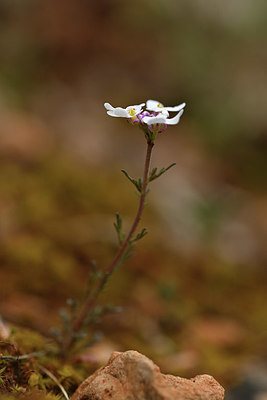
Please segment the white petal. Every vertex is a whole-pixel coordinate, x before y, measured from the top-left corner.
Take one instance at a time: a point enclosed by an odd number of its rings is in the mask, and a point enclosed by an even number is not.
[[[187,103],[182,103],[182,104],[172,107],[164,107],[164,109],[172,112],[177,112],[184,108],[186,104]]]
[[[108,103],[104,103],[104,107],[108,110],[107,113],[109,115],[115,117],[123,117],[128,118],[129,116],[128,112],[124,108],[118,107],[115,108]]]
[[[183,108],[176,116],[170,119],[166,119],[165,121],[166,121],[165,123],[169,125],[174,125],[179,123],[180,118],[184,111]]]
[[[120,117],[120,116],[115,114],[114,110],[111,110],[107,111],[107,114],[113,117]]]
[[[127,113],[126,109],[119,107],[117,107],[113,110],[115,114],[118,117],[123,117],[128,118],[129,116],[128,111]]]
[[[148,100],[146,103],[146,109],[152,111],[159,111],[164,107],[163,104],[155,100]]]
[[[115,107],[111,106],[111,104],[106,102],[105,104],[104,102],[104,107],[108,110],[113,110],[114,108]]]
[[[148,117],[148,116],[143,118],[143,122],[149,125],[160,123],[158,124],[166,124],[167,119],[166,117],[162,115],[157,115],[159,116],[152,117]]]
[[[142,108],[145,104],[146,103],[142,103],[138,105],[128,106],[131,107],[138,108]],[[128,107],[127,106],[127,108],[128,108]]]
[[[165,116],[168,117],[169,115],[169,113],[166,108],[162,108],[164,109],[159,109],[161,110],[157,112],[159,112]]]
[[[134,110],[136,115],[140,114],[142,112],[142,108],[145,104],[146,103],[142,103],[139,105],[135,105],[126,107],[126,112],[127,110],[128,114],[129,117],[133,117],[132,116],[129,112],[132,108]]]

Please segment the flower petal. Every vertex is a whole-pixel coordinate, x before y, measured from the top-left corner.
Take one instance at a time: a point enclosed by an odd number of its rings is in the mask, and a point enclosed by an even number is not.
[[[170,119],[166,118],[165,121],[166,124],[169,125],[174,125],[179,123],[180,118],[184,111],[184,109],[182,109],[176,116]]]
[[[165,110],[172,112],[177,112],[184,108],[186,105],[186,103],[182,103],[182,104],[172,107],[164,107]]]
[[[115,107],[111,106],[111,104],[106,102],[105,104],[104,102],[104,107],[108,110],[113,110],[114,108]]]
[[[128,112],[128,116],[131,117],[132,117],[132,115],[130,111],[133,110],[134,110],[135,114],[136,115],[140,114],[142,111],[142,107],[146,104],[144,103],[140,103],[142,104],[130,106],[126,107],[126,111]]]
[[[166,117],[170,116],[169,115],[169,113],[165,107],[163,108],[158,110],[157,112],[158,112]]]
[[[108,112],[107,110],[107,114],[110,116],[115,117],[120,117],[120,116],[115,114],[114,110],[110,110]]]
[[[126,109],[120,107],[116,107],[113,111],[114,111],[115,116],[119,117],[123,117],[128,118],[129,116],[129,115]]]
[[[156,116],[150,117],[145,117],[143,118],[143,122],[147,124],[147,125],[158,124],[156,123],[162,124],[166,124],[168,120],[167,119],[164,115],[160,115]]]
[[[163,104],[158,101],[154,100],[147,100],[146,105],[146,109],[152,111],[159,111],[163,109],[164,108]]]
[[[145,103],[142,103],[138,105],[128,106],[131,107],[137,108],[141,108],[146,105],[145,104]],[[128,107],[127,106],[127,108],[128,108]]]

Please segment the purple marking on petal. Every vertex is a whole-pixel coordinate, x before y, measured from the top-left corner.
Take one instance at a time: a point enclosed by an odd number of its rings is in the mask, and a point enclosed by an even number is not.
[[[140,122],[138,118],[138,116],[136,116],[132,118],[127,118],[127,122],[133,125],[139,124]]]
[[[145,117],[149,117],[153,116],[152,114],[147,111],[143,111],[142,113],[138,114],[137,118],[138,117],[141,124],[145,124],[143,122],[143,118]]]

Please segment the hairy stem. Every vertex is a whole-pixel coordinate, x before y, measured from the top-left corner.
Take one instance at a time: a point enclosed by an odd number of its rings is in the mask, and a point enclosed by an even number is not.
[[[67,340],[64,346],[63,352],[65,356],[75,340],[75,334],[80,331],[81,327],[82,327],[87,315],[91,311],[95,304],[98,296],[104,287],[107,281],[121,260],[130,243],[131,238],[135,231],[141,219],[144,208],[147,191],[148,183],[148,178],[151,156],[152,151],[154,143],[148,140],[147,144],[147,148],[142,184],[142,188],[140,197],[139,204],[135,218],[131,227],[127,235],[121,245],[117,253],[103,276],[100,280],[95,292],[93,294],[89,294],[80,312],[74,321],[71,334]]]

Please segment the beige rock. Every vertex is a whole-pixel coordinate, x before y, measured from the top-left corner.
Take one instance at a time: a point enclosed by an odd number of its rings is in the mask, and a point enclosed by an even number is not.
[[[107,365],[98,370],[81,384],[73,395],[71,400],[104,400],[108,399],[119,400],[222,400],[224,397],[224,389],[218,384],[214,378],[208,375],[201,375],[191,379],[186,379],[170,375],[165,375],[161,373],[159,367],[155,365],[152,361],[143,355],[135,351],[127,351],[123,353],[119,352],[113,352]]]
[[[10,334],[10,330],[9,328],[0,317],[0,340],[7,340]]]

